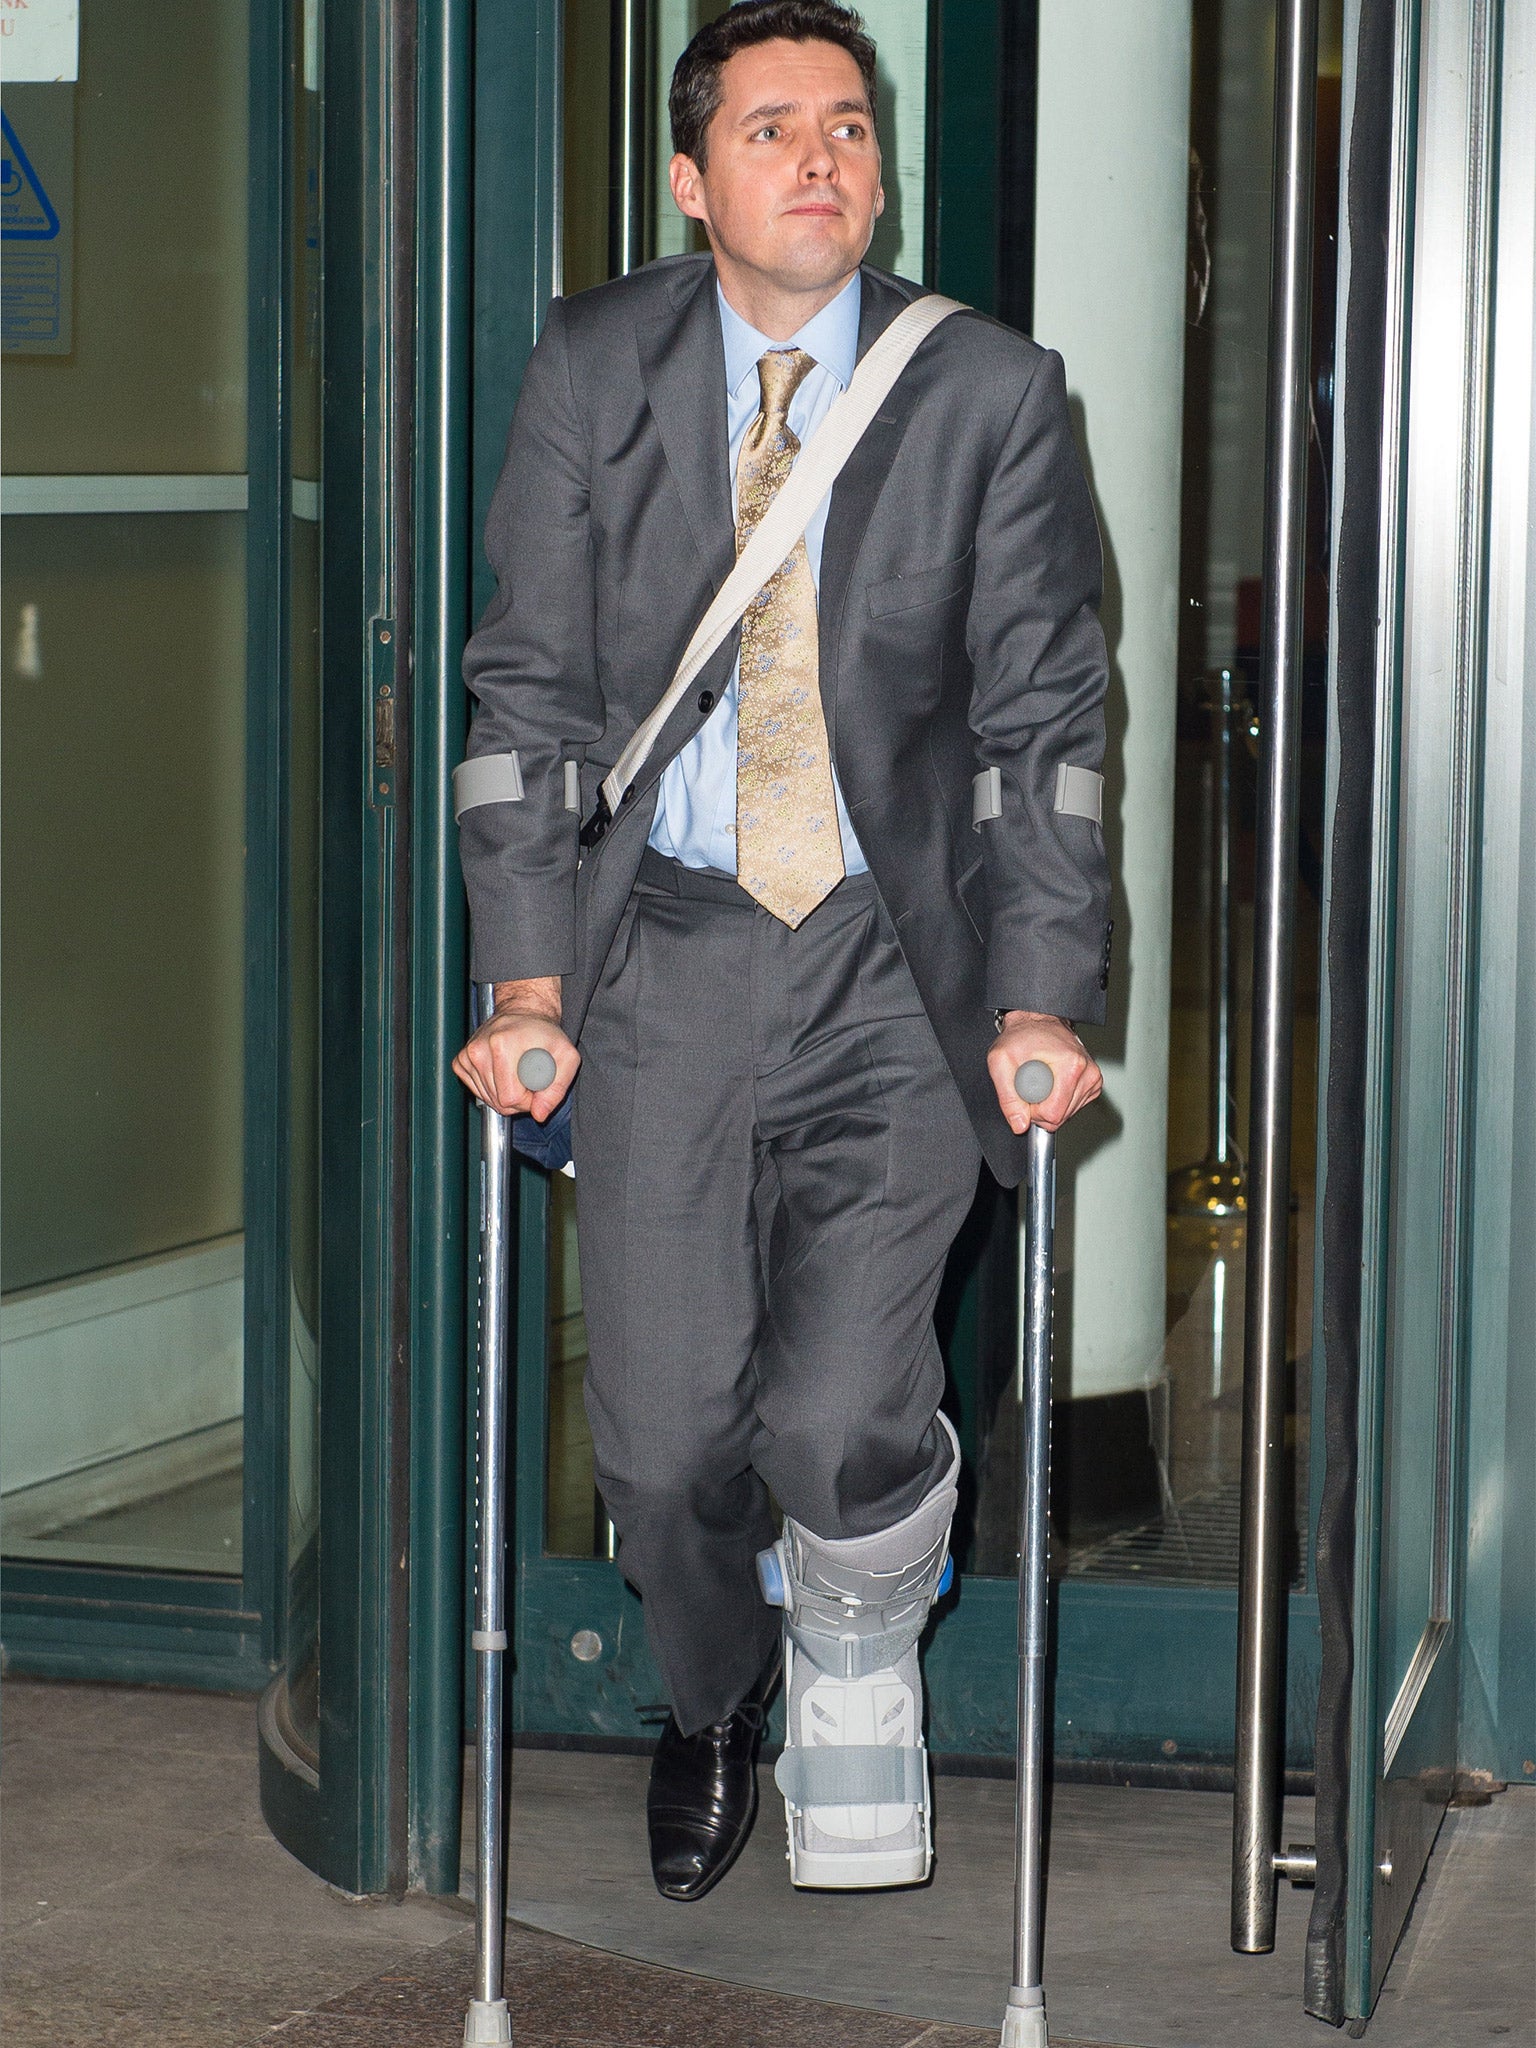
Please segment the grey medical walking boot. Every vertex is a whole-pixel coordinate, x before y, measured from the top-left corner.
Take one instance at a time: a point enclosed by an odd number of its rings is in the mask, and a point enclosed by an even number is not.
[[[764,1598],[785,1610],[786,1743],[774,1777],[786,1801],[791,1880],[803,1888],[872,1888],[921,1884],[932,1865],[931,1809],[918,1643],[934,1600],[950,1581],[948,1547],[959,1469],[959,1445],[946,1418],[938,1417],[953,1454],[946,1475],[900,1523],[864,1538],[822,1539],[787,1517],[780,1541],[758,1557]]]

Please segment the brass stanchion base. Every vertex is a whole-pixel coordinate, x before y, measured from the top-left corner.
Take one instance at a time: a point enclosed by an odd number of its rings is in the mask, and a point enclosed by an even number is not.
[[[1168,1214],[1179,1217],[1234,1218],[1247,1215],[1246,1170],[1241,1160],[1235,1157],[1224,1161],[1208,1157],[1197,1163],[1175,1170],[1168,1178]]]

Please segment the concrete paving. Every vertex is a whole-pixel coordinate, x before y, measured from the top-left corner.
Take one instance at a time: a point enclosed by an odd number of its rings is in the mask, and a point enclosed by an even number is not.
[[[464,1913],[453,1904],[412,1901],[400,1906],[350,1902],[302,1869],[271,1837],[258,1809],[255,1701],[157,1690],[8,1681],[0,1690],[4,1796],[1,1911],[5,1956],[0,2035],[13,2048],[242,2048],[271,2025],[464,1933]]]
[[[794,1893],[787,1880],[781,1803],[765,1770],[759,1823],[738,1865],[711,1895],[685,1908],[661,1899],[649,1881],[643,1815],[646,1760],[518,1749],[513,1759],[509,1912],[522,1922],[656,1964],[886,2012],[996,2030],[1010,1976],[1013,1788],[1008,1781],[939,1777],[935,1789],[938,1865],[927,1889],[879,1894]],[[1301,2011],[1302,1953],[1311,1893],[1282,1887],[1274,1954],[1239,1958],[1228,1946],[1231,1798],[1219,1794],[1058,1785],[1052,1815],[1046,1978],[1053,2034],[1142,2048],[1315,2048],[1336,2036]],[[1536,1791],[1516,1788],[1484,1808],[1451,1813],[1368,2037],[1379,2048],[1477,2048],[1490,2041],[1536,2045],[1536,1974],[1531,1940],[1536,1901]],[[1288,1801],[1283,1840],[1312,1840],[1311,1802]]]
[[[4,1973],[0,2036],[10,2048],[244,2048],[275,2041],[301,2048],[448,2048],[459,2039],[474,1944],[462,1902],[356,1902],[326,1887],[277,1847],[258,1813],[253,1702],[206,1695],[9,1681],[0,1693],[4,1748]],[[939,1780],[940,1865],[934,1884],[923,1892],[845,1897],[793,1894],[784,1871],[781,1821],[770,1796],[744,1859],[712,1896],[687,1909],[661,1901],[648,1880],[643,1827],[644,1759],[518,1751],[513,1767],[512,1894],[507,1986],[521,2048],[994,2048],[1008,1968],[1010,1786],[997,1781]],[[1307,1897],[1283,1894],[1276,1956],[1240,1961],[1225,1948],[1228,1801],[1211,1795],[1056,1788],[1047,1968],[1057,2048],[1300,2048],[1337,2038],[1299,2012],[1299,1960]],[[1449,1819],[1368,2037],[1379,2048],[1536,2048],[1536,1974],[1531,1939],[1536,1873],[1536,1790],[1518,1790]],[[1288,1818],[1292,1839],[1308,1834],[1309,1814],[1298,1804]]]

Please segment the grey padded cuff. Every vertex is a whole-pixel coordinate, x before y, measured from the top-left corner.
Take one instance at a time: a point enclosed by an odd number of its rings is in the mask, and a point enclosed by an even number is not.
[[[469,809],[491,804],[523,801],[525,791],[519,756],[515,750],[506,753],[482,755],[465,760],[454,769],[452,778],[455,822]]]
[[[870,1745],[795,1746],[784,1749],[774,1768],[775,1783],[782,1794],[795,1808],[861,1805],[918,1805],[925,1797],[925,1752],[916,1748]]]
[[[1102,823],[1104,779],[1102,773],[1062,763],[1057,769],[1054,804],[1055,813],[1085,818],[1095,823]]]
[[[973,779],[972,830],[979,830],[984,823],[1000,818],[1003,813],[1001,770],[995,766],[981,770]]]

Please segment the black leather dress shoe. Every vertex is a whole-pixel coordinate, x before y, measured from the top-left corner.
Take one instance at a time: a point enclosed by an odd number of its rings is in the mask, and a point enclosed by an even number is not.
[[[747,1840],[757,1808],[756,1762],[765,1718],[764,1703],[777,1672],[777,1658],[748,1696],[731,1714],[691,1735],[684,1735],[670,1713],[653,1756],[647,1802],[651,1864],[657,1888],[666,1898],[688,1902],[706,1894],[734,1861]]]

